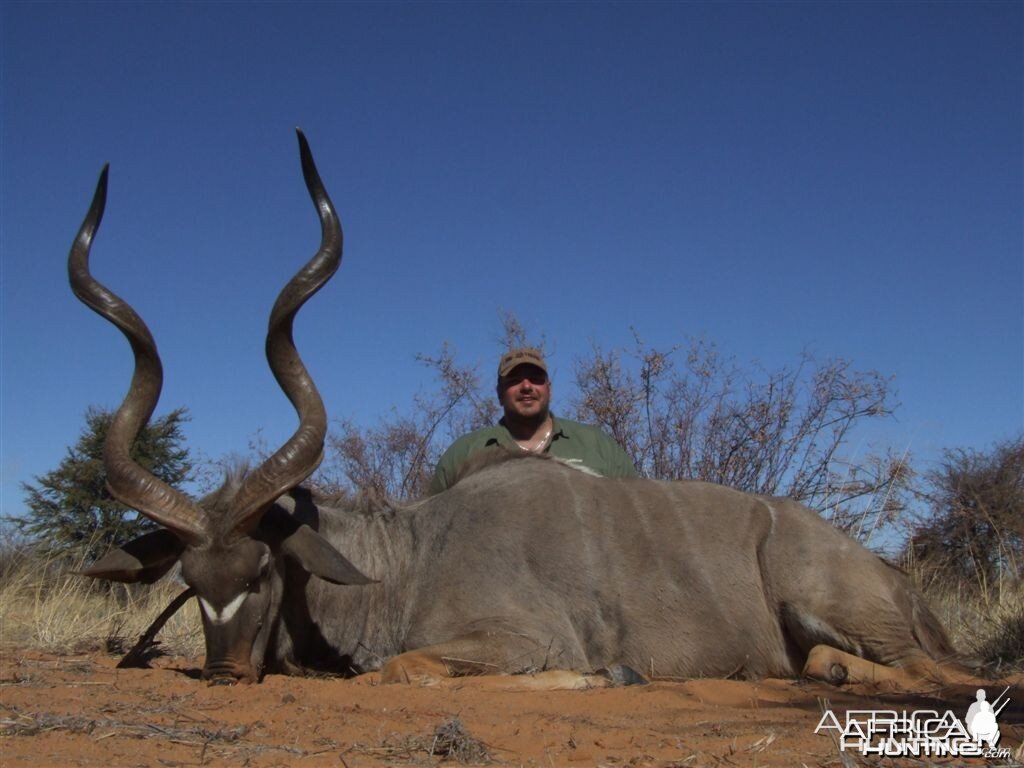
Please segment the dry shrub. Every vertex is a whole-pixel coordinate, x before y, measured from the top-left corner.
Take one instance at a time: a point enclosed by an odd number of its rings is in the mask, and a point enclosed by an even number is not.
[[[918,494],[926,509],[912,521],[912,529],[903,550],[903,558],[938,610],[959,649],[996,669],[1024,670],[1024,434],[981,451],[961,449],[947,451],[938,468],[926,473]]]
[[[327,439],[327,458],[313,481],[323,492],[366,491],[400,500],[416,499],[426,495],[436,463],[447,444],[463,433],[494,423],[499,415],[493,396],[472,367],[458,364],[452,349],[445,343],[437,357],[419,356],[420,361],[435,373],[439,385],[436,392],[416,395],[407,413],[394,412],[374,427],[362,428],[352,421],[345,419],[338,421]]]
[[[386,758],[388,762],[407,761],[421,762],[423,756],[430,758],[440,757],[444,761],[450,760],[463,765],[472,765],[485,764],[492,760],[485,744],[468,733],[458,718],[451,718],[439,724],[429,736],[393,734],[383,740],[382,746],[376,747],[354,744],[351,750]]]
[[[489,754],[484,744],[468,734],[459,719],[455,718],[446,721],[435,729],[429,751],[429,755],[452,759],[462,764],[475,764],[489,761]]]
[[[168,577],[152,585],[135,586],[100,583],[74,573],[82,564],[68,565],[65,561],[28,546],[4,552],[4,566],[0,575],[0,647],[33,647],[57,653],[104,649],[114,651],[131,646],[166,605],[183,587]],[[202,653],[203,641],[201,622],[195,602],[190,602],[167,623],[160,634],[163,647],[167,652],[193,657]]]
[[[633,348],[606,350],[595,346],[590,356],[576,362],[575,416],[600,426],[623,446],[643,475],[661,480],[700,479],[754,493],[789,496],[817,510],[838,527],[863,541],[893,522],[903,510],[903,499],[911,473],[906,452],[851,450],[852,437],[869,422],[890,417],[895,406],[891,380],[873,371],[858,371],[845,359],[815,360],[807,353],[793,366],[768,371],[755,362],[744,365],[722,355],[715,346],[696,339],[684,347],[657,349],[649,346],[634,332]]]
[[[1015,439],[997,443],[985,450],[948,449],[938,467],[923,476],[924,482],[918,493],[926,509],[918,518],[905,547],[906,552],[938,579],[964,582],[975,586],[981,594],[1001,589],[1006,582],[1019,583],[1024,577],[1024,433]]]

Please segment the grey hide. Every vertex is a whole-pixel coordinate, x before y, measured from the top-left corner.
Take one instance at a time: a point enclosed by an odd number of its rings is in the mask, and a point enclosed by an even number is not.
[[[272,670],[340,662],[352,673],[375,669],[391,656],[426,647],[437,654],[510,673],[558,668],[590,672],[618,664],[660,676],[793,676],[799,674],[812,646],[824,643],[880,663],[899,665],[925,654],[934,657],[953,653],[939,625],[923,605],[904,575],[791,499],[759,497],[709,483],[606,479],[583,474],[554,460],[529,457],[491,463],[442,494],[405,508],[354,512],[314,506],[311,501],[282,500],[377,584],[355,587],[333,585],[290,566],[285,580],[279,639],[267,661]]]

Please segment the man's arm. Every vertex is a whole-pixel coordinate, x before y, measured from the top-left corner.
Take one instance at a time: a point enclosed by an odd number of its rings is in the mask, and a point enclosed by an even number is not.
[[[634,478],[639,476],[634,463],[632,459],[615,439],[603,433],[605,441],[606,460],[608,464],[606,477]]]
[[[616,478],[633,478],[638,476],[633,460],[614,438],[597,426],[563,420],[559,420],[563,433],[569,439],[566,441],[559,440],[552,444],[551,453],[562,458],[579,461],[593,471],[605,477]]]
[[[490,444],[499,442],[499,428],[483,428],[462,436],[452,443],[439,460],[428,490],[428,495],[434,495],[443,492],[453,485],[463,464],[474,454],[486,448]]]
[[[454,481],[459,466],[461,462],[457,462],[452,455],[453,449],[456,446],[453,444],[442,456],[437,465],[428,490],[428,495],[432,496],[442,492],[448,489]]]

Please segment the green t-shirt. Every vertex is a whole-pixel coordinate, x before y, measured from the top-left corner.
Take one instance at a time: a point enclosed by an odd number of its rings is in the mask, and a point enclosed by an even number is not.
[[[568,420],[553,417],[552,437],[545,452],[571,465],[578,465],[582,468],[606,477],[637,477],[636,470],[631,459],[615,440],[596,427]],[[435,494],[447,489],[452,485],[462,464],[471,456],[481,451],[497,446],[513,451],[523,451],[502,422],[497,425],[474,431],[459,438],[448,448],[439,461],[429,489],[430,494]]]

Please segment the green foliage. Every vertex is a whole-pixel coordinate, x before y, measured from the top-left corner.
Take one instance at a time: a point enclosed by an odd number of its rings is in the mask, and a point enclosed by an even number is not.
[[[11,519],[19,531],[47,551],[77,557],[94,558],[127,539],[156,528],[155,524],[116,501],[107,489],[102,457],[103,445],[113,414],[102,409],[90,408],[85,415],[86,424],[77,441],[56,469],[23,485],[28,510],[23,517]],[[192,478],[193,468],[181,429],[188,418],[186,409],[176,409],[161,417],[153,419],[139,434],[131,454],[137,463],[171,486],[179,486]]]

